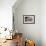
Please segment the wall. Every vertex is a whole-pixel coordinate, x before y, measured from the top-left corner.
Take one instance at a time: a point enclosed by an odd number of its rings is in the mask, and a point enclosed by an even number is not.
[[[12,8],[13,4],[17,1],[15,0],[0,0],[0,27],[6,27],[10,29],[12,29]]]
[[[42,42],[42,46],[46,46],[46,0],[42,0],[41,3],[42,3],[41,6],[41,36],[42,40],[41,38]]]
[[[35,41],[36,45],[37,46],[41,46],[41,0],[21,0],[16,3],[15,4],[13,7],[14,21],[15,19],[14,25],[15,23],[15,29],[19,30],[18,31],[18,32],[22,32],[25,39],[26,38],[31,39]],[[35,15],[35,24],[23,24],[23,15]],[[22,1],[22,2],[21,3],[21,1]],[[18,2],[19,2],[19,3],[18,4]]]

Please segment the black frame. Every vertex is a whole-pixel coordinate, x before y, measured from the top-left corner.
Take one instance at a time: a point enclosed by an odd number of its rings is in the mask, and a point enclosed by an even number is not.
[[[35,15],[23,15],[23,24],[35,24]],[[34,22],[32,23],[25,23],[24,21],[24,17],[26,17],[27,16],[33,16],[34,20]]]

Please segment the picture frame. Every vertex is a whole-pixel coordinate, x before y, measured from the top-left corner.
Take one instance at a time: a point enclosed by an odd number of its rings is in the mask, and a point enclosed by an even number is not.
[[[35,15],[23,15],[23,24],[35,24]]]

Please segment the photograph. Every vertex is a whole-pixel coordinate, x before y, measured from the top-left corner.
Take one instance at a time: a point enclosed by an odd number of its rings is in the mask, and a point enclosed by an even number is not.
[[[23,15],[23,24],[35,24],[35,15]]]

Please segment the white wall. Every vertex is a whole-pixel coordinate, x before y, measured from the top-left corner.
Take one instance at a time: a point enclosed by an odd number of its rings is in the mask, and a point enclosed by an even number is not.
[[[26,38],[31,39],[35,41],[36,45],[37,46],[41,46],[41,0],[22,0],[22,3],[21,0],[20,0],[18,4],[17,2],[13,7],[14,17],[15,21],[14,24],[15,22],[15,27],[18,31],[23,33],[25,38],[28,37]],[[23,15],[35,15],[35,24],[23,24]],[[16,5],[17,5],[17,6],[16,7]],[[20,2],[21,2],[21,3],[20,3]]]
[[[41,9],[41,34],[42,42],[42,46],[46,46],[46,0],[42,0],[41,4],[42,2]]]
[[[16,0],[0,0],[0,27],[6,27],[10,29],[12,28],[12,7]]]
[[[45,29],[46,25],[46,1],[44,0],[22,0],[22,3],[21,0],[17,2],[16,2],[14,6],[13,7],[13,11],[15,18],[15,23],[14,21],[15,25],[15,29],[19,30],[18,31],[23,33],[25,38],[26,36],[27,38],[35,40],[35,41],[37,45],[35,46],[46,46],[46,27]],[[23,24],[23,15],[31,15],[34,14],[35,16],[35,24]],[[28,34],[28,35],[27,36],[27,34]],[[43,45],[40,45],[41,44]]]

